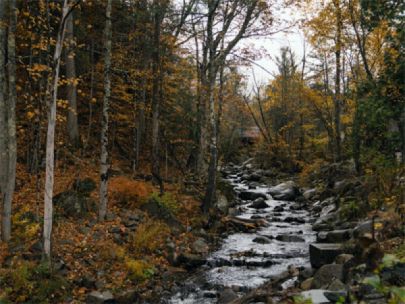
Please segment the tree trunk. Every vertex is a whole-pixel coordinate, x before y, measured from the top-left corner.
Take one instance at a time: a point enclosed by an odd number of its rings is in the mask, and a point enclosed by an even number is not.
[[[67,48],[65,52],[66,73],[66,77],[68,82],[67,87],[68,110],[67,125],[69,138],[72,145],[76,148],[80,146],[80,139],[78,123],[77,110],[77,84],[74,51],[75,46],[74,35],[74,26],[73,13],[71,13],[67,16],[66,23],[66,27],[65,38],[67,42]]]
[[[102,116],[101,137],[101,149],[100,172],[100,193],[99,220],[103,221],[107,212],[108,194],[108,171],[109,167],[108,162],[108,133],[109,111],[109,102],[111,91],[111,82],[110,78],[111,62],[112,33],[111,15],[112,7],[112,0],[108,0],[106,10],[105,36],[104,54],[104,92]]]
[[[161,89],[161,80],[160,57],[160,40],[161,24],[163,17],[162,9],[156,0],[154,3],[154,24],[153,43],[154,45],[152,59],[152,72],[153,76],[152,93],[152,159],[151,157],[152,165],[152,175],[155,182],[159,185],[161,195],[164,191],[162,178],[160,175],[160,168],[159,145],[159,120],[161,96],[160,87]]]
[[[6,9],[5,1],[0,1],[0,130],[2,130],[0,133],[0,188],[2,208],[2,230],[4,230],[4,226],[6,226],[6,221],[4,211],[5,194],[7,190],[8,156],[8,132],[4,132],[3,130],[7,130],[7,90],[5,72],[6,74],[6,26],[7,22],[5,16],[5,7]],[[4,231],[2,231],[2,239],[5,239]]]
[[[336,37],[335,56],[336,62],[335,90],[334,105],[334,115],[335,133],[336,155],[336,160],[339,161],[341,160],[341,125],[340,121],[341,109],[341,98],[340,87],[341,65],[341,51],[342,43],[341,39],[342,23],[341,9],[340,4],[340,0],[334,0],[333,4],[334,3],[336,11],[336,26],[337,30]]]
[[[53,67],[51,79],[48,81],[47,94],[48,104],[49,108],[48,113],[48,122],[46,146],[46,171],[45,175],[44,216],[44,227],[43,231],[44,245],[44,254],[49,260],[51,256],[51,238],[53,215],[53,204],[52,200],[53,196],[54,178],[54,143],[55,139],[56,117],[57,98],[61,52],[62,54],[65,26],[65,20],[69,10],[69,5],[68,0],[64,0],[62,12],[62,16],[58,33],[53,59]]]
[[[207,25],[207,45],[209,53],[208,76],[208,85],[207,92],[208,90],[209,110],[210,136],[210,158],[208,170],[208,180],[203,205],[203,210],[206,214],[212,206],[215,198],[216,182],[217,153],[217,127],[214,91],[217,67],[214,66],[215,56],[215,50],[213,44],[213,34],[214,16],[215,6],[214,1],[208,1],[208,5],[209,15]]]
[[[16,116],[15,111],[17,95],[16,94],[16,45],[15,41],[16,21],[17,16],[16,7],[16,0],[9,0],[9,16],[8,39],[8,61],[7,65],[8,75],[8,107],[7,111],[8,133],[8,156],[7,179],[7,184],[4,197],[3,216],[2,224],[3,222],[2,236],[4,241],[8,241],[11,236],[11,213],[13,196],[15,188],[17,151],[16,134]]]

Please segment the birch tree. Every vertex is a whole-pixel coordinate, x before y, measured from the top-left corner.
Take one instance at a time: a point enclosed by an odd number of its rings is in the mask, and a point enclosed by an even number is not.
[[[100,170],[100,190],[99,194],[100,198],[99,215],[99,220],[103,221],[107,212],[108,194],[108,171],[109,167],[108,160],[108,133],[109,111],[109,103],[111,91],[111,82],[110,78],[111,62],[112,31],[111,29],[112,25],[111,22],[112,0],[108,0],[106,8],[106,19],[104,35],[104,91],[102,115],[101,138],[101,147]]]
[[[64,40],[66,19],[70,11],[69,2],[68,0],[64,0],[63,4],[61,21],[60,22],[52,63],[52,72],[48,80],[47,89],[48,117],[48,122],[46,142],[46,171],[45,175],[44,220],[43,239],[44,237],[44,254],[49,260],[51,256],[51,239],[53,216],[53,200],[52,202],[54,183],[54,157],[55,135],[56,123],[57,101],[58,85],[59,77],[60,63]]]

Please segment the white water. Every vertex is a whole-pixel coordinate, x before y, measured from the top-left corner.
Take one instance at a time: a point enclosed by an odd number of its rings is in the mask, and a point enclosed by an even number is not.
[[[225,287],[236,287],[241,290],[245,290],[257,287],[276,275],[287,270],[289,265],[298,266],[309,266],[309,243],[315,242],[315,235],[308,221],[310,217],[308,212],[304,210],[290,210],[290,206],[296,205],[295,202],[276,201],[272,199],[270,195],[266,194],[269,185],[261,185],[255,189],[250,189],[248,191],[265,193],[267,197],[268,208],[258,210],[248,207],[249,203],[245,202],[241,205],[242,213],[237,217],[244,218],[251,218],[254,214],[268,219],[269,225],[253,233],[234,233],[225,238],[220,249],[212,253],[208,258],[208,265],[214,265],[201,272],[204,280],[194,278],[190,280],[187,292],[183,291],[178,293],[168,301],[173,304],[211,304],[217,302],[217,298],[207,297],[207,293],[212,294]],[[273,239],[267,244],[260,244],[252,241],[259,235],[263,236],[274,237],[282,234],[297,235],[305,240],[305,242],[283,242]],[[219,260],[230,261],[232,265],[235,260],[242,260],[249,263],[269,261],[275,263],[270,266],[220,266],[215,266]],[[227,180],[238,190],[247,190],[249,185],[239,182],[237,175],[231,175]],[[284,222],[285,217],[292,217],[305,219],[307,223],[301,224]],[[284,206],[284,211],[276,213],[278,221],[274,221],[274,207]],[[200,284],[203,280],[208,284]]]

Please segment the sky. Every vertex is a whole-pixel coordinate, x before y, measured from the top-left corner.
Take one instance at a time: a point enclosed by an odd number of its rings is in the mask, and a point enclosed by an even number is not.
[[[250,67],[240,67],[240,71],[248,78],[248,90],[254,86],[254,77],[258,85],[262,84],[266,84],[272,79],[277,72],[277,68],[275,59],[280,55],[280,49],[283,47],[290,47],[296,56],[296,62],[300,65],[304,52],[304,41],[305,41],[303,32],[299,29],[298,24],[285,32],[281,32],[274,34],[270,37],[266,38],[261,37],[259,38],[256,37],[250,38],[240,42],[242,47],[250,46],[251,47],[260,50],[265,50],[266,55],[263,55],[262,58],[256,59]],[[288,8],[286,9],[277,11],[277,16],[289,22],[295,23],[294,22],[299,19],[299,12],[295,12]],[[308,48],[308,44],[305,47]]]

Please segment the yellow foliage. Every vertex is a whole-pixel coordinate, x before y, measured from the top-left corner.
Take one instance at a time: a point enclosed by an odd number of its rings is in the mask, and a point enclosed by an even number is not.
[[[151,185],[143,181],[139,181],[131,179],[127,177],[122,176],[118,176],[111,179],[110,183],[110,187],[112,194],[119,202],[124,203],[141,203],[145,201],[153,191],[153,189]]]
[[[151,253],[157,249],[163,243],[167,236],[167,234],[170,230],[168,226],[162,222],[154,221],[146,221],[138,226],[133,238],[131,246],[134,251],[138,253]]]
[[[143,260],[137,260],[128,258],[125,263],[126,267],[128,270],[130,275],[129,277],[134,280],[138,281],[142,281],[153,275],[153,268],[150,264]]]

